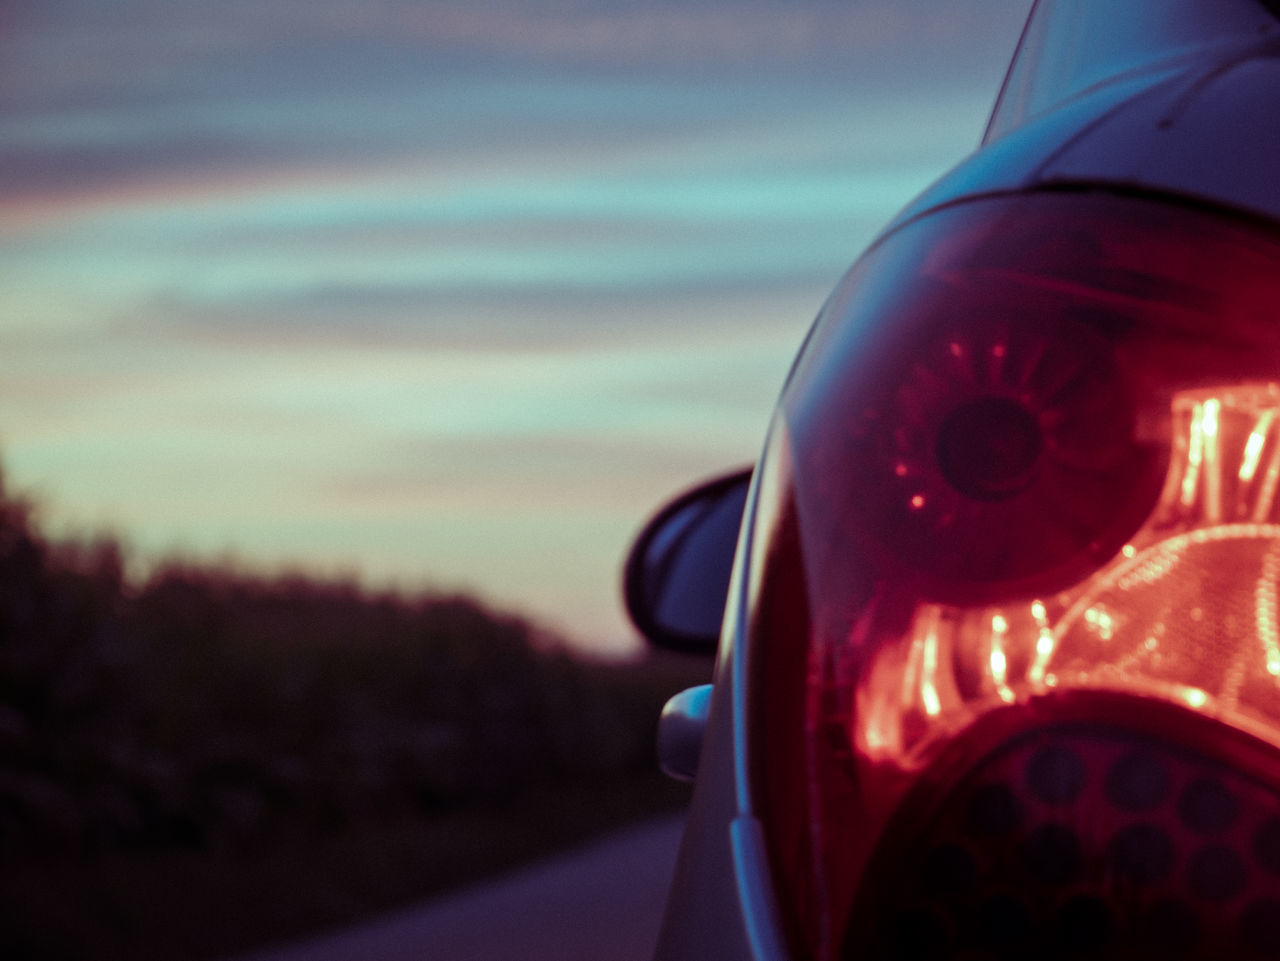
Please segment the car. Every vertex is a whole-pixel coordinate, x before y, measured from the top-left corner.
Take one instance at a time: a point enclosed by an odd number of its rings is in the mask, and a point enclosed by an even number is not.
[[[641,531],[626,565],[626,602],[637,624],[656,644],[715,653],[714,683],[673,697],[659,725],[663,767],[696,783],[656,954],[657,961],[880,961],[1042,958],[1280,958],[1280,95],[1280,3],[1263,0],[1039,0],[1032,9],[980,148],[898,214],[847,273],[820,311],[785,384],[758,463],[685,493]]]

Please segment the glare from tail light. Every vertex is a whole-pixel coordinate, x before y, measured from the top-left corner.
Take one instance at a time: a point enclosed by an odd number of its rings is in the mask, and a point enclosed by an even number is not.
[[[797,953],[816,958],[1132,957],[1161,911],[1187,917],[1227,957],[1280,957],[1280,925],[1267,911],[1280,903],[1280,870],[1268,866],[1280,839],[1280,671],[1280,240],[1262,225],[1161,199],[1067,190],[975,200],[920,218],[880,242],[846,277],[821,314],[784,393],[762,464],[762,486],[748,580],[751,783]],[[1168,780],[1154,813],[1134,809],[1120,783],[1151,791],[1142,763]],[[1222,794],[1241,812],[1221,834],[1195,826]],[[987,844],[983,820],[1002,824],[1000,845]]]

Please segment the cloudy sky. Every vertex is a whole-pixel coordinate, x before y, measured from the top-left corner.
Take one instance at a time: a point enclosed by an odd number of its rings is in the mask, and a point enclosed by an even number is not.
[[[625,653],[635,643],[618,604],[618,567],[632,533],[659,501],[691,481],[754,458],[789,360],[830,286],[893,211],[975,147],[1031,0],[758,0],[440,0],[116,0],[13,0],[0,4],[0,457],[10,486],[36,495],[55,530],[118,532],[143,560],[173,553],[356,574],[371,582],[470,590],[503,607],[524,611],[594,650]]]

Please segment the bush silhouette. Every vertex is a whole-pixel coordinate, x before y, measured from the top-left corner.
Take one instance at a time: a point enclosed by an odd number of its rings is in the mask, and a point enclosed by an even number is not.
[[[7,491],[0,477],[0,852],[33,856],[126,848],[214,848],[252,844],[277,836],[337,830],[386,817],[426,815],[464,805],[507,801],[540,784],[651,769],[653,725],[667,689],[624,668],[582,663],[562,653],[555,640],[519,617],[498,613],[465,596],[374,592],[348,581],[327,581],[298,574],[269,576],[181,561],[166,562],[137,584],[127,579],[124,551],[112,538],[54,542],[40,533],[32,503]]]

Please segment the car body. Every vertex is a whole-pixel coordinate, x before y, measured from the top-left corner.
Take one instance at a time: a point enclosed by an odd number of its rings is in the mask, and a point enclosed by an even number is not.
[[[664,767],[697,783],[657,952],[658,960],[802,961],[1048,957],[1280,957],[1280,521],[1275,496],[1280,477],[1280,5],[1254,0],[1039,0],[1033,9],[980,148],[895,217],[836,288],[799,352],[757,465],[687,493],[641,534],[627,567],[627,604],[655,642],[717,651],[714,684],[673,698],[658,735]]]

